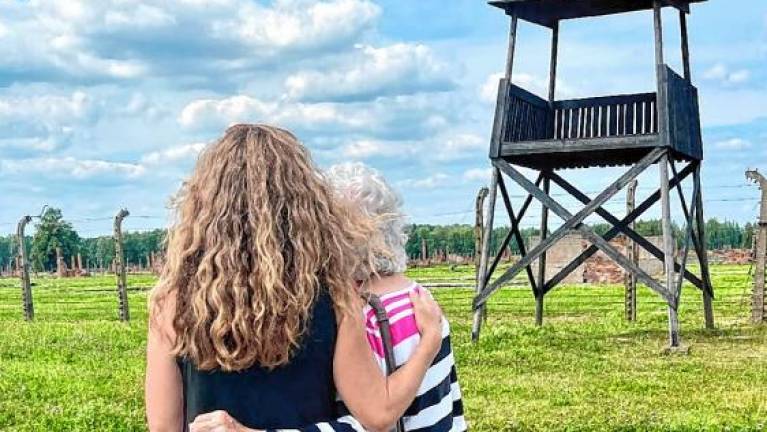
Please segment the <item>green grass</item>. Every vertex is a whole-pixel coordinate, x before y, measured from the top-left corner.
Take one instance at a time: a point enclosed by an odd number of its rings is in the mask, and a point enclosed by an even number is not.
[[[621,286],[567,286],[552,292],[547,299],[545,326],[537,329],[532,323],[534,302],[527,287],[504,289],[489,302],[489,317],[478,345],[469,343],[471,289],[444,289],[434,290],[451,322],[468,421],[474,431],[589,431],[593,430],[656,431],[767,431],[767,326],[754,326],[748,323],[750,280],[745,266],[718,266],[713,268],[717,300],[715,304],[717,331],[703,331],[702,303],[698,292],[686,286],[680,312],[683,343],[691,348],[688,355],[662,355],[666,340],[666,310],[656,295],[640,288],[639,322],[631,324],[623,321]],[[0,278],[0,430],[39,431],[99,430],[110,431],[145,430],[143,412],[143,363],[146,327],[146,293],[139,289],[153,285],[151,276],[129,276],[132,323],[118,323],[113,277],[60,280],[49,278],[34,278],[35,323],[22,322],[18,281]],[[452,270],[445,268],[412,269],[411,276],[424,282],[457,279],[470,282],[473,273],[467,266]]]

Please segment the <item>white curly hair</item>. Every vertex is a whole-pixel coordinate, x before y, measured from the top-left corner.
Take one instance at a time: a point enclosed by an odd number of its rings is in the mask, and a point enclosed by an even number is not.
[[[407,264],[407,255],[405,247],[408,238],[405,232],[406,217],[402,211],[402,198],[387,182],[379,171],[362,163],[356,162],[333,165],[326,173],[328,179],[337,193],[355,205],[367,216],[376,220],[385,246],[388,250],[386,254],[376,254],[376,272],[380,275],[388,275],[405,272]]]

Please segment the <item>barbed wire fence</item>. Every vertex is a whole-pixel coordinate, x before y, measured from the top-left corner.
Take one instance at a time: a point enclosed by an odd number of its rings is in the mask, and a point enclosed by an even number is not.
[[[94,269],[93,277],[56,278],[45,274],[31,272],[30,284],[38,319],[125,319],[130,315],[141,316],[146,311],[146,295],[155,283],[156,276],[139,268],[133,268],[123,261],[124,277],[119,276],[121,269],[88,266],[89,270]],[[625,303],[623,284],[564,286],[561,295],[554,295],[546,304],[547,316],[565,318],[610,313],[623,314]],[[434,290],[446,311],[457,314],[470,312],[476,280],[473,264],[441,269],[439,275],[421,274],[416,268],[412,276],[425,286]],[[715,273],[717,279],[717,312],[733,320],[747,319],[750,308],[750,293],[753,278],[749,266],[717,266]],[[525,279],[517,279],[500,296],[489,303],[489,308],[502,316],[514,316],[522,319],[531,318],[534,311],[534,300]],[[0,319],[17,319],[24,316],[24,299],[19,276],[0,278]],[[727,192],[724,196],[710,195],[706,202],[732,202],[753,203],[754,211],[761,201],[757,196],[732,196],[730,191],[753,187],[747,184],[713,186],[708,188]],[[665,312],[665,303],[640,290],[638,302],[638,315]],[[114,216],[79,216],[65,220],[81,227],[114,221]],[[428,218],[459,217],[461,223],[468,223],[475,213],[473,202],[465,210],[430,214]],[[130,215],[131,219],[167,221],[167,216],[147,214]],[[4,230],[11,234],[18,222],[0,222],[0,235]],[[685,302],[687,308],[703,307],[698,295]],[[609,202],[606,207],[614,206],[616,211],[626,205],[622,202]],[[531,217],[528,222],[530,228],[537,228],[537,221]],[[525,198],[513,194],[511,198]]]

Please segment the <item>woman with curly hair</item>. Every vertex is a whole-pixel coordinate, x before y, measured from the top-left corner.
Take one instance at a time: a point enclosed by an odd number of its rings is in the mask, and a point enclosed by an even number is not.
[[[344,423],[353,427],[356,419],[369,430],[388,430],[411,403],[441,344],[441,311],[428,294],[411,294],[418,320],[420,343],[408,362],[388,379],[382,375],[367,342],[364,315],[355,282],[361,269],[373,269],[375,256],[386,256],[385,248],[376,248],[376,230],[369,220],[338,200],[297,139],[287,131],[263,125],[237,125],[228,129],[223,137],[203,151],[189,180],[184,184],[176,200],[177,221],[169,231],[166,267],[150,298],[150,326],[147,351],[146,406],[150,431],[239,431],[295,428],[336,419],[336,392],[343,398],[352,415]]]

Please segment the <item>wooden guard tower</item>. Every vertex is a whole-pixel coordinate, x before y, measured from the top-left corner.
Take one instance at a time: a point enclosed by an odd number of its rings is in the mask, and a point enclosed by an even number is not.
[[[476,297],[473,304],[474,312],[473,339],[478,340],[487,299],[522,271],[526,271],[536,302],[536,323],[542,325],[544,297],[589,257],[600,250],[668,302],[670,347],[679,346],[678,306],[682,284],[685,279],[702,291],[706,326],[713,327],[713,291],[708,268],[700,177],[703,154],[697,92],[691,81],[686,17],[692,4],[706,0],[497,0],[488,3],[504,10],[511,20],[508,54],[505,75],[500,82],[489,156],[493,167]],[[651,9],[654,13],[655,55],[657,88],[654,92],[571,100],[555,100],[559,24],[563,20],[623,13]],[[519,19],[550,28],[552,33],[548,100],[511,83]],[[656,165],[659,169],[659,189],[624,217],[615,216],[602,206],[644,171]],[[610,166],[627,166],[627,171],[595,197],[588,196],[558,174],[558,170],[573,168],[596,169]],[[684,72],[682,77],[664,63],[661,9],[674,6],[679,12]],[[550,279],[546,280],[546,252],[573,229],[593,245]],[[609,242],[622,233],[664,263],[664,279],[657,280],[631,261]],[[632,223],[659,201],[662,207],[663,250],[630,228]],[[533,198],[542,203],[541,242],[527,251],[520,231],[520,224]],[[499,192],[511,222],[511,231],[503,241],[498,255],[491,259],[490,249],[495,203]],[[676,189],[686,222],[680,258],[675,257],[675,241],[672,229],[670,197],[672,189]],[[513,239],[518,244],[522,258],[491,282],[503,251]],[[551,182],[585,205],[576,213],[570,212],[549,194]],[[512,207],[504,175],[511,179],[526,192],[527,198],[516,212]],[[595,213],[613,226],[605,235],[597,235],[583,221]],[[691,246],[700,264],[701,276],[696,276],[686,268]],[[548,230],[549,211],[565,222],[552,233]],[[681,183],[692,174],[692,197],[686,195]],[[537,172],[537,180],[528,179],[517,167],[524,167]],[[537,275],[531,265],[538,260]]]

